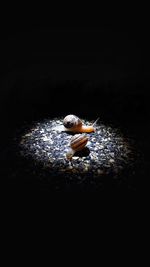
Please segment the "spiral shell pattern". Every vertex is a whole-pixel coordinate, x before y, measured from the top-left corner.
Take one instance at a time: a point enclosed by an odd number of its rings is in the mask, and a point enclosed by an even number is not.
[[[75,151],[79,151],[83,149],[86,145],[88,141],[88,137],[84,134],[77,134],[73,136],[70,143],[71,148]]]

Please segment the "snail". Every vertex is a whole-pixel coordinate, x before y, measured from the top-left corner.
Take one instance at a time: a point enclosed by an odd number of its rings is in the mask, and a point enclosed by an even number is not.
[[[93,125],[83,125],[82,121],[76,116],[74,115],[68,115],[64,118],[63,123],[64,126],[66,131],[68,131],[76,133],[78,132],[79,133],[86,133],[95,132],[95,126],[99,118],[95,121]]]
[[[88,141],[88,136],[87,138],[86,134],[78,134],[74,135],[71,139],[70,143],[70,147],[67,153],[66,154],[66,158],[69,160],[71,160],[75,153],[76,152],[82,150],[86,145]]]

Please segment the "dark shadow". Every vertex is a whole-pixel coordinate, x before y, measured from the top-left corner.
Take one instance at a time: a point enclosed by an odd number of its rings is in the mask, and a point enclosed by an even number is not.
[[[74,156],[83,157],[87,157],[90,153],[90,149],[87,147],[83,148],[81,151],[77,151],[74,155]]]

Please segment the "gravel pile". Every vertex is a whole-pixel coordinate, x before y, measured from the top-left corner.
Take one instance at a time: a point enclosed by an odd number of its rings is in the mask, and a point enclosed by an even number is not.
[[[89,138],[87,145],[83,150],[75,154],[72,161],[70,163],[66,158],[66,154],[69,148],[69,145],[72,134],[66,132],[62,130],[62,119],[57,118],[52,120],[47,120],[37,123],[21,137],[19,144],[20,154],[25,158],[34,162],[32,169],[29,170],[37,173],[41,180],[45,179],[49,180],[53,177],[61,178],[62,176],[65,181],[71,181],[75,183],[82,183],[88,179],[92,183],[98,180],[100,181],[102,177],[110,176],[115,179],[121,177],[122,173],[131,173],[134,169],[134,152],[129,140],[125,139],[121,134],[118,129],[115,129],[109,126],[104,125],[99,122],[95,133],[91,133],[87,134]],[[82,120],[87,126],[90,122]]]

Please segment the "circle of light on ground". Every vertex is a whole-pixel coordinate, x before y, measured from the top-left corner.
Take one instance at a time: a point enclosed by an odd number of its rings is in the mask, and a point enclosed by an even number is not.
[[[128,169],[132,166],[134,161],[132,149],[127,141],[122,136],[118,129],[115,129],[109,126],[106,126],[100,123],[97,127],[95,133],[87,134],[89,138],[89,141],[87,145],[87,148],[82,151],[75,154],[71,164],[66,158],[66,152],[68,151],[70,140],[72,135],[66,132],[58,130],[62,125],[63,118],[62,120],[57,118],[52,120],[45,120],[41,122],[36,123],[32,129],[31,129],[22,136],[20,143],[21,153],[24,157],[28,158],[32,157],[37,165],[40,164],[42,170],[46,170],[54,176],[63,175],[67,176],[71,179],[74,178],[81,179],[89,177],[93,178],[105,175],[110,174],[115,177],[121,173],[123,169]],[[91,124],[91,122],[83,120],[86,125]]]

